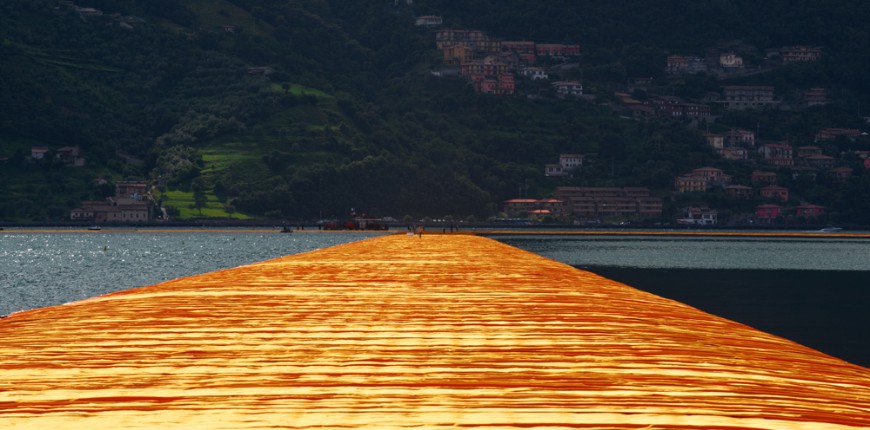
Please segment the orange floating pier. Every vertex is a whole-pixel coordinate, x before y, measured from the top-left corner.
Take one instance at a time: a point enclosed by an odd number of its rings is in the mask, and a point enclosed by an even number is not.
[[[556,429],[870,429],[870,370],[754,329],[480,236],[423,234],[385,236],[227,270],[194,276],[64,305],[17,313],[0,320],[0,428],[9,429]]]

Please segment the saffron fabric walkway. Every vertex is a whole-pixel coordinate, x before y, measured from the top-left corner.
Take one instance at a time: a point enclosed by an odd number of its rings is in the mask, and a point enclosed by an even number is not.
[[[0,320],[0,429],[436,429],[459,428],[512,429],[870,429],[870,371],[791,342],[480,236],[423,234],[386,236],[113,294],[71,304],[18,313]]]

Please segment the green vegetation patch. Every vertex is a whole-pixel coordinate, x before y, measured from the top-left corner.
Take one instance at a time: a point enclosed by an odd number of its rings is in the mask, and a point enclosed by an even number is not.
[[[254,161],[259,161],[262,155],[257,151],[252,151],[250,146],[236,143],[207,148],[200,151],[202,158],[205,163],[205,168],[203,173],[210,174],[216,174],[226,170],[234,165]]]
[[[208,191],[206,193],[206,203],[204,207],[200,208],[195,208],[195,199],[193,191],[169,190],[160,194],[164,207],[171,207],[178,211],[174,218],[183,220],[187,219],[206,218],[230,218],[243,220],[252,218],[244,214],[227,212],[224,204],[220,202],[214,194]]]
[[[269,87],[271,91],[279,93],[287,93],[296,96],[302,96],[309,95],[321,98],[332,98],[332,96],[320,90],[302,85],[298,84],[290,84],[274,83]]]
[[[267,36],[272,31],[272,27],[262,21],[257,19],[249,13],[230,2],[225,0],[188,0],[183,2],[189,10],[196,14],[201,24],[206,28],[210,28],[221,27],[225,25],[233,25],[239,27],[242,31],[259,36]]]

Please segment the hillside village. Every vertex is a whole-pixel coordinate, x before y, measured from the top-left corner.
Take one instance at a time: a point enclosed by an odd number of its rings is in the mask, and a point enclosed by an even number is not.
[[[167,29],[178,30],[188,44],[172,43],[198,58],[159,81],[168,92],[142,106],[166,99],[180,78],[200,86],[190,93],[203,97],[194,110],[183,97],[148,113],[147,121],[138,121],[140,112],[126,112],[134,121],[111,136],[53,132],[48,138],[10,140],[0,155],[0,163],[33,177],[8,188],[8,193],[26,204],[2,211],[7,219],[66,219],[81,222],[148,222],[178,217],[314,217],[325,211],[335,213],[348,198],[395,216],[442,210],[446,203],[459,202],[448,213],[541,222],[663,225],[778,226],[858,222],[869,209],[855,202],[870,191],[870,140],[856,91],[829,77],[832,62],[844,60],[836,45],[790,36],[762,46],[766,39],[714,39],[672,49],[636,41],[627,55],[616,42],[603,60],[601,42],[586,41],[589,33],[538,32],[541,23],[498,37],[500,21],[491,21],[484,31],[469,16],[441,18],[438,9],[454,16],[460,8],[399,2],[388,8],[358,7],[402,30],[407,46],[376,51],[390,37],[372,38],[350,12],[342,18],[337,8],[329,19],[349,32],[330,43],[348,51],[333,63],[319,57],[302,68],[294,50],[280,53],[257,44],[271,33],[287,38],[294,28],[322,26],[318,13],[289,13],[279,19],[227,9],[214,10],[207,20],[174,27],[145,8],[120,8],[52,1],[45,15],[56,21],[52,37],[77,30],[94,50],[76,59],[19,43],[3,45],[20,60],[31,58],[47,70],[80,73],[74,82],[88,89],[89,69],[113,77],[105,82],[117,84],[126,64],[108,52],[120,35],[143,42]],[[388,194],[371,191],[391,186],[390,174],[405,178],[403,187],[462,190],[464,197],[444,191],[438,203],[421,210],[419,202],[391,209]],[[82,92],[63,100],[46,96],[40,108],[56,109],[72,131]],[[314,183],[336,191],[375,178],[380,184],[326,198],[309,190]],[[231,160],[223,152],[224,141],[250,142],[250,159]],[[378,95],[380,74],[390,63],[418,58],[389,73],[410,78],[389,80],[390,90]],[[116,100],[108,94],[139,94],[121,86],[103,90],[102,102]],[[163,170],[162,157],[191,164],[190,169]],[[347,74],[358,67],[350,57],[374,64],[365,73]],[[151,43],[151,57],[162,58],[161,43]],[[48,206],[29,195],[56,195]],[[337,36],[326,27],[313,41]],[[398,100],[401,94],[415,94],[414,101]],[[112,115],[92,116],[116,124]],[[692,155],[674,157],[675,147]],[[644,67],[629,67],[629,61],[642,61]],[[299,72],[324,63],[323,70]],[[131,68],[146,70],[150,60]],[[255,29],[257,20],[273,25]],[[247,56],[254,45],[264,50]],[[223,83],[226,97],[213,84]],[[3,6],[13,12],[26,7]],[[127,54],[124,61],[141,59]]]
[[[870,151],[867,133],[855,128],[840,128],[837,123],[818,131],[809,143],[806,138],[784,141],[766,141],[759,138],[757,131],[716,124],[724,111],[785,109],[798,110],[829,104],[830,96],[826,88],[810,87],[786,100],[777,95],[775,87],[770,85],[721,85],[720,91],[707,93],[700,100],[687,100],[671,95],[656,95],[653,78],[635,78],[624,89],[612,93],[613,109],[639,121],[656,120],[686,121],[694,129],[706,128],[703,135],[709,147],[723,159],[751,168],[751,174],[737,177],[720,168],[703,166],[674,178],[671,196],[652,196],[648,188],[555,187],[553,197],[540,199],[520,198],[503,201],[504,216],[539,221],[569,221],[594,224],[607,220],[637,220],[661,218],[664,197],[692,196],[701,201],[706,193],[721,192],[734,202],[757,201],[752,212],[728,211],[729,219],[720,220],[717,210],[703,205],[689,205],[682,208],[674,222],[687,225],[746,224],[768,225],[786,220],[813,223],[822,220],[828,209],[792,192],[780,183],[785,179],[815,182],[821,180],[834,187],[845,183],[854,175],[870,175]],[[434,32],[435,45],[442,55],[444,65],[432,74],[441,77],[458,76],[468,81],[477,93],[501,96],[535,97],[542,94],[520,94],[517,90],[517,80],[545,82],[576,66],[582,51],[580,45],[552,44],[529,41],[504,41],[478,30],[444,29],[441,16],[419,16],[415,23]],[[669,55],[662,67],[670,79],[697,74],[708,74],[722,81],[756,75],[793,64],[820,61],[824,49],[813,46],[787,46],[765,50],[762,63],[747,64],[739,50],[753,50],[738,43],[736,49],[711,48],[703,55]],[[595,158],[595,154],[562,154],[555,162],[542,166],[544,176],[551,178],[568,178],[582,168],[587,157]],[[592,101],[596,97],[584,93],[584,82],[557,80],[550,83],[551,95]],[[841,151],[831,143],[844,141],[857,149]],[[643,94],[643,101],[632,94]]]
[[[543,43],[525,40],[515,41],[501,40],[479,30],[451,29],[439,29],[443,19],[438,16],[424,16],[417,18],[415,25],[434,29],[436,49],[440,51],[443,58],[443,65],[432,74],[441,77],[460,76],[468,81],[477,93],[500,95],[514,95],[516,91],[516,81],[518,76],[531,81],[545,81],[549,79],[547,70],[577,68],[575,61],[582,53],[580,45],[574,44]],[[559,80],[551,83],[552,92],[559,97],[570,97],[583,98],[583,88],[579,81],[565,81]]]

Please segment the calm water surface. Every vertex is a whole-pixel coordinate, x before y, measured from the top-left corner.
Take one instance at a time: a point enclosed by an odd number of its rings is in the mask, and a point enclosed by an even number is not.
[[[497,236],[498,240],[577,267],[606,266],[610,267],[670,269],[737,269],[870,271],[870,240],[864,239],[725,237],[606,236]]]
[[[229,268],[372,237],[379,233],[338,232],[334,233],[304,232],[282,234],[272,230],[255,231],[151,232],[144,230],[129,232],[103,230],[99,232],[41,233],[0,233],[0,316],[17,311],[61,304],[130,288],[149,285],[181,277]]]

